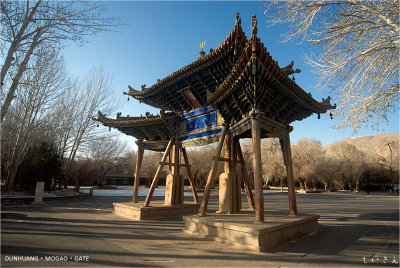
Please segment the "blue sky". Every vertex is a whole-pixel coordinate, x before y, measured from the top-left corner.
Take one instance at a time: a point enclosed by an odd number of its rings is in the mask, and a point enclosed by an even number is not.
[[[138,116],[148,111],[156,115],[160,111],[131,99],[128,103],[126,95],[122,95],[122,91],[128,91],[128,84],[138,90],[142,84],[150,86],[171,73],[196,60],[199,54],[201,42],[206,40],[204,51],[208,52],[210,48],[215,48],[222,43],[235,25],[235,15],[238,11],[241,16],[243,29],[249,38],[250,34],[251,16],[255,14],[258,20],[258,35],[274,59],[278,61],[281,67],[285,66],[294,60],[294,69],[300,68],[302,72],[295,75],[296,81],[306,92],[311,92],[314,98],[319,101],[328,96],[330,92],[320,92],[314,88],[317,82],[310,66],[306,65],[304,55],[314,49],[310,43],[298,45],[297,43],[284,44],[280,42],[283,38],[279,36],[287,30],[286,26],[279,25],[271,27],[267,26],[263,3],[254,1],[218,2],[211,1],[201,2],[182,1],[170,2],[103,1],[107,11],[106,16],[121,18],[121,26],[116,27],[113,32],[103,32],[89,38],[89,43],[82,46],[71,44],[64,49],[64,55],[72,75],[85,75],[91,68],[101,65],[113,77],[114,87],[120,108],[116,113],[120,111],[124,115]],[[331,120],[327,113],[319,119],[314,115],[302,121],[293,123],[294,130],[291,134],[292,143],[296,143],[300,139],[304,137],[320,140],[325,145],[353,136],[353,129],[338,130],[331,128],[338,123],[337,119]],[[390,133],[399,131],[399,113],[395,112],[389,115],[389,123],[381,126],[385,129],[378,132],[369,128],[362,128],[355,136],[369,135],[386,132]],[[133,145],[134,138],[121,137]],[[104,126],[104,132],[109,130]]]

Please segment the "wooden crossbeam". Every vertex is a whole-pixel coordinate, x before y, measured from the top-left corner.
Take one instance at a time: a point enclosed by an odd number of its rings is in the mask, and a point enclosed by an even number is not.
[[[167,161],[161,162],[161,161],[157,164],[161,165],[159,164],[173,166],[174,163]],[[185,164],[181,164],[178,166],[182,167],[187,168],[187,165]]]
[[[214,157],[216,156],[212,157],[212,159],[214,162],[217,158],[217,161],[228,162],[230,162],[230,159],[229,158],[219,157]]]

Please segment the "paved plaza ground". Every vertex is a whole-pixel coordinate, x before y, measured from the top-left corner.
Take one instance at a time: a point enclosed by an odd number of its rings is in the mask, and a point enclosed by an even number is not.
[[[320,231],[313,235],[280,245],[263,253],[258,253],[191,236],[183,232],[184,223],[181,219],[135,222],[112,214],[113,202],[129,202],[131,197],[93,197],[81,200],[47,202],[43,205],[2,205],[1,216],[1,266],[68,266],[72,267],[79,266],[140,266],[144,267],[155,266],[247,267],[316,266],[362,266],[399,267],[399,196],[386,193],[352,193],[336,192],[328,193],[296,194],[299,213],[320,214]],[[287,193],[273,192],[264,192],[266,216],[268,222],[268,212],[281,211],[288,211]],[[212,194],[209,210],[216,210],[218,205],[218,197]],[[242,195],[243,205],[247,206],[245,195]]]

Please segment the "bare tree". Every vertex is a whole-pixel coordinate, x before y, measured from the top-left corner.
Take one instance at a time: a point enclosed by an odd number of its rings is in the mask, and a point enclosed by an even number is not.
[[[13,99],[22,76],[25,71],[33,53],[40,45],[53,46],[58,46],[62,42],[68,40],[83,42],[85,37],[108,29],[115,24],[113,19],[105,18],[101,17],[102,13],[101,7],[92,3],[80,1],[44,1],[46,0],[28,1],[1,1],[1,22],[2,26],[1,41],[1,54],[5,56],[4,63],[1,69],[0,75],[1,85],[4,93],[4,87],[8,88],[7,93],[2,95],[1,120],[3,120]]]
[[[133,150],[131,150],[125,154],[119,166],[119,173],[133,175],[135,171],[137,155],[137,151]]]
[[[275,177],[278,178],[282,178],[286,176],[286,171],[283,160],[280,144],[278,139],[266,139],[268,140],[263,140],[261,144],[262,148],[262,166],[263,174],[265,177],[265,182],[270,181]]]
[[[207,145],[199,148],[195,150],[192,150],[188,151],[188,156],[195,183],[196,183],[196,188],[201,189],[199,188],[204,188],[210,168],[212,161],[211,157],[207,157],[213,154],[214,148],[212,145]]]
[[[294,0],[282,1],[276,1],[266,2],[267,9],[265,13],[272,24],[283,23],[288,23],[290,28],[284,41],[289,41],[299,38],[303,41],[308,40],[320,46],[314,50],[314,54],[308,57],[309,62],[314,68],[319,77],[319,88],[331,88],[339,102],[339,106],[334,112],[343,119],[336,128],[353,127],[354,133],[364,124],[378,127],[382,121],[387,121],[386,116],[392,110],[398,110],[399,98],[399,60],[398,62],[400,36],[399,15],[399,0],[371,1],[363,1],[349,0],[345,1],[325,0],[301,1]]]
[[[319,182],[321,182],[325,189],[326,190],[327,190],[332,187],[334,187],[335,180],[337,177],[340,171],[340,166],[338,161],[335,157],[324,155],[320,160],[316,162],[315,172],[317,176]]]
[[[107,135],[91,141],[88,147],[90,148],[89,154],[86,156],[91,160],[92,164],[97,172],[98,182],[100,186],[104,177],[110,170],[114,169],[119,165],[123,163],[124,157],[127,153],[127,144],[118,139],[118,137],[114,137]],[[78,182],[75,183],[78,184]]]
[[[51,116],[51,112],[57,103],[57,99],[63,94],[62,90],[67,80],[67,75],[65,69],[65,64],[62,57],[58,54],[58,50],[41,47],[37,51],[34,56],[34,61],[29,65],[27,70],[21,78],[21,84],[18,90],[18,97],[10,112],[3,123],[2,130],[2,176],[6,183],[8,190],[12,189],[14,185],[14,181],[18,168],[24,157],[29,147],[48,133],[48,123]]]
[[[307,190],[307,181],[313,182],[315,185],[316,173],[317,175],[316,169],[318,165],[317,163],[323,157],[323,153],[322,149],[321,142],[315,139],[311,138],[311,139],[304,138],[299,140],[297,144],[292,146],[292,152],[294,175],[300,182],[301,187]]]
[[[152,180],[157,170],[158,164],[160,161],[162,157],[162,153],[158,152],[150,151],[145,151],[142,162],[141,171],[141,175],[146,176],[147,178],[147,185],[150,186]]]
[[[74,109],[68,109],[63,112],[57,120],[69,120],[63,123],[58,123],[63,131],[58,134],[64,139],[60,143],[67,154],[65,165],[65,171],[66,175],[72,164],[79,149],[82,150],[92,140],[98,139],[102,134],[103,130],[96,129],[97,124],[93,119],[99,109],[107,113],[115,109],[114,94],[112,90],[112,83],[111,78],[105,72],[102,67],[98,67],[91,70],[85,78],[76,81],[73,88],[72,94],[69,95],[70,99],[68,104],[74,104]],[[69,182],[68,176],[64,184],[67,186]]]
[[[333,151],[336,155],[336,157],[339,162],[339,170],[338,174],[337,181],[339,185],[343,190],[347,188],[350,190],[354,189],[358,191],[360,186],[360,182],[362,171],[367,167],[367,162],[365,153],[359,150],[353,145],[349,143],[345,142],[340,142],[335,144],[332,148]]]
[[[253,167],[253,156],[252,158],[253,151],[252,140],[250,139],[244,139],[242,143],[241,141],[241,145],[244,161],[245,159],[245,163],[246,169],[249,174],[250,185],[253,185],[254,175],[253,177],[254,172]],[[264,148],[262,148],[262,151],[264,151]]]
[[[399,179],[399,141],[386,141],[379,149],[374,158],[377,162],[377,164],[384,168],[386,170],[387,170],[389,176],[392,181],[393,182]]]

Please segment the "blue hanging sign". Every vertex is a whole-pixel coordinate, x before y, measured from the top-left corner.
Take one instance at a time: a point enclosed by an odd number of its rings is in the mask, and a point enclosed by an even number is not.
[[[220,113],[215,109],[210,106],[206,108],[194,111],[180,116],[178,140],[186,147],[204,145],[218,141],[219,136],[222,130],[222,125],[224,121]]]

